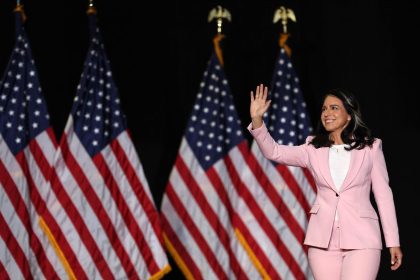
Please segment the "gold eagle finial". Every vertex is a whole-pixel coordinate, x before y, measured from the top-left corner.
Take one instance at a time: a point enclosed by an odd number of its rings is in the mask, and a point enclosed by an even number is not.
[[[222,32],[222,27],[223,19],[225,19],[229,21],[231,21],[231,15],[229,11],[225,8],[221,7],[223,6],[218,5],[217,7],[212,9],[209,13],[208,18],[208,22],[210,22],[214,19],[218,20],[217,21],[217,30],[218,34],[221,34]]]
[[[287,23],[288,19],[292,20],[292,21],[296,22],[295,14],[294,14],[293,10],[285,8],[286,7],[282,6],[280,8],[276,10],[274,15],[273,22],[274,23],[275,23],[280,20],[282,20],[281,21],[283,28],[283,33],[286,34],[287,34]]]

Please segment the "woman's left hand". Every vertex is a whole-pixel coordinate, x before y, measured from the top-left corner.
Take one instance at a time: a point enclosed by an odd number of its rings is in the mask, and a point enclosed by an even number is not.
[[[389,250],[390,250],[391,260],[391,270],[396,270],[400,267],[402,263],[402,259],[403,255],[401,250],[400,247],[390,247]]]

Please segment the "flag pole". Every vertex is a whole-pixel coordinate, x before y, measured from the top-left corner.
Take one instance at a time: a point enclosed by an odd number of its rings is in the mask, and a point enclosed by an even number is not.
[[[220,47],[220,41],[225,37],[222,33],[223,19],[225,19],[229,21],[231,21],[231,15],[229,11],[225,8],[221,7],[223,6],[218,5],[217,7],[212,9],[209,13],[208,18],[208,22],[210,22],[214,19],[216,19],[217,23],[217,33],[214,38],[213,41],[216,54],[219,60],[221,66],[225,65],[224,64],[222,53],[222,51]]]
[[[86,13],[89,15],[94,14],[98,13],[97,12],[96,8],[94,7],[93,0],[89,0],[89,3],[88,8]]]
[[[283,6],[279,6],[281,7],[277,9],[274,14],[273,21],[274,24],[281,20],[282,28],[283,26],[283,31],[280,35],[279,44],[280,47],[284,48],[288,56],[291,57],[291,50],[289,46],[286,43],[290,35],[288,32],[287,27],[288,19],[292,20],[292,21],[296,22],[296,18],[294,13],[293,10],[292,10]]]
[[[15,12],[19,12],[21,15],[21,19],[23,24],[26,21],[27,17],[25,13],[23,8],[23,4],[20,3],[20,0],[16,0],[16,6],[14,10],[13,11]]]

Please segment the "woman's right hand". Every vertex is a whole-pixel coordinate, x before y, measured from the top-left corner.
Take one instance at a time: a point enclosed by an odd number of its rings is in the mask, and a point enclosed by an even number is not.
[[[260,84],[256,89],[255,93],[255,97],[253,91],[251,91],[250,115],[252,120],[252,125],[253,129],[255,129],[261,126],[263,122],[263,116],[270,106],[271,100],[267,100],[268,90],[268,88],[262,84]]]

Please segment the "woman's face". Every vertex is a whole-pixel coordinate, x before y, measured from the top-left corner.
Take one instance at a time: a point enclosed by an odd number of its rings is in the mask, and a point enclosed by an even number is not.
[[[347,112],[341,100],[335,96],[329,95],[325,99],[322,108],[321,121],[326,131],[330,132],[337,132],[341,133],[347,125],[351,119],[351,116]]]

